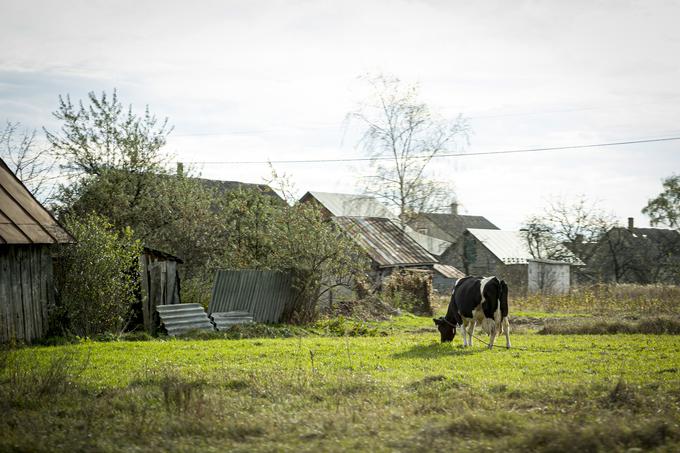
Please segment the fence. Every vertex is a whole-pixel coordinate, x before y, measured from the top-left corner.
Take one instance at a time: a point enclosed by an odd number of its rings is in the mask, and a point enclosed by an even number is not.
[[[211,301],[208,308],[209,314],[220,312],[245,311],[252,314],[255,322],[279,323],[286,308],[292,306],[296,300],[297,294],[293,287],[291,274],[277,271],[249,270],[220,270],[216,274]]]

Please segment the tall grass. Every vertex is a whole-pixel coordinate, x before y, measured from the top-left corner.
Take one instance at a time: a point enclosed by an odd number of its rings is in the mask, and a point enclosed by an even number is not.
[[[595,315],[610,314],[634,316],[645,315],[671,315],[680,313],[680,286],[666,285],[605,284],[575,287],[566,295],[542,295],[538,294],[512,298],[511,303],[513,310],[537,310],[551,312],[589,313]]]

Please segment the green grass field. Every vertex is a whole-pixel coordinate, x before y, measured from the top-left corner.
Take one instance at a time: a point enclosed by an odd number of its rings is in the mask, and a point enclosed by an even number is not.
[[[499,448],[514,451],[624,451],[631,448],[674,452],[680,450],[680,338],[676,335],[540,335],[531,330],[512,335],[513,349],[498,348],[491,351],[479,344],[464,350],[458,337],[453,344],[440,344],[431,319],[408,315],[368,325],[368,329],[349,329],[374,336],[328,336],[328,323],[311,328],[304,337],[222,340],[85,341],[74,345],[24,348],[2,353],[0,451],[421,451],[425,450],[474,451]],[[525,316],[540,317],[535,311]]]

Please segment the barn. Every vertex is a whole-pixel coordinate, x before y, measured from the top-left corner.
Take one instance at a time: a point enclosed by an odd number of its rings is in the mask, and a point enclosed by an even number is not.
[[[48,309],[54,300],[53,271],[51,249],[54,245],[74,242],[73,238],[32,194],[13,173],[4,161],[0,158],[0,343],[19,341],[30,342],[43,336],[48,331]]]

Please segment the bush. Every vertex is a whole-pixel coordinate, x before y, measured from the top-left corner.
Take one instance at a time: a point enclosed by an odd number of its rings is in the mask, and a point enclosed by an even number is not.
[[[138,299],[136,295],[139,271],[140,243],[133,239],[133,232],[129,228],[120,233],[116,232],[108,221],[99,216],[92,214],[81,219],[67,218],[65,224],[76,239],[78,243],[63,247],[60,251],[56,273],[56,281],[60,296],[58,305],[53,312],[53,319],[58,321],[62,330],[71,332],[80,336],[90,336],[107,333],[120,333],[125,327],[131,313],[131,306]]]
[[[433,313],[432,304],[432,279],[430,274],[425,272],[417,272],[402,270],[391,275],[383,282],[383,295],[388,298],[392,305],[416,314],[429,316]]]

